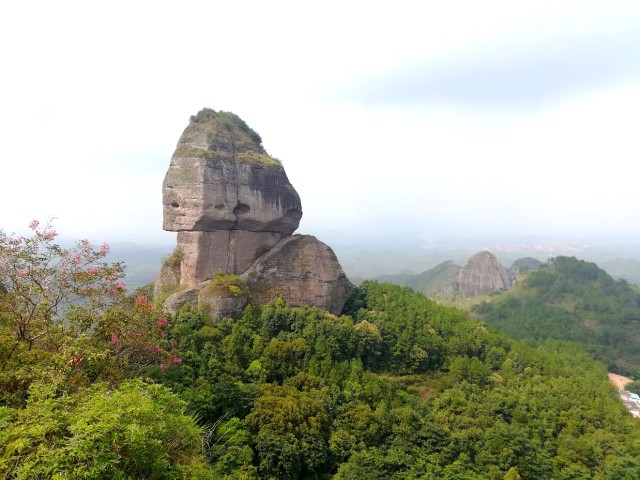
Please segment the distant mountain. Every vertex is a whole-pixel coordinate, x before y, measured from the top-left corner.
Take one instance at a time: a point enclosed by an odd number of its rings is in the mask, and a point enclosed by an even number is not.
[[[607,271],[613,278],[622,278],[636,285],[640,285],[640,261],[626,258],[614,258],[612,259],[598,262],[599,266]]]
[[[130,242],[110,242],[111,250],[107,259],[108,261],[113,262],[121,261],[125,263],[126,283],[128,289],[134,289],[152,282],[160,269],[162,263],[162,259],[170,255],[174,247],[170,245],[145,245],[145,246]]]
[[[508,291],[496,296],[474,308],[474,312],[488,325],[515,338],[535,340],[548,339],[568,340],[581,344],[597,358],[606,362],[611,371],[633,377],[640,377],[640,290],[623,280],[615,280],[606,272],[595,264],[571,257],[556,257],[535,271],[525,275]]]
[[[457,290],[457,279],[461,267],[449,260],[439,264],[428,270],[416,275],[409,274],[387,275],[382,275],[375,278],[381,282],[391,283],[403,286],[407,286],[415,290],[428,296],[432,296],[439,293],[446,294],[452,293]]]
[[[512,282],[521,275],[530,272],[534,271],[538,269],[545,263],[532,257],[525,257],[514,261],[512,265],[507,269],[507,271]]]

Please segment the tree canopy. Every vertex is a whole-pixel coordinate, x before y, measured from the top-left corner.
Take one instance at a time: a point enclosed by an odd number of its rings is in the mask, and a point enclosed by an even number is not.
[[[249,305],[240,318],[215,321],[188,304],[174,316],[167,315],[145,294],[126,295],[121,280],[122,266],[104,263],[102,250],[81,241],[75,249],[65,250],[52,243],[54,237],[35,227],[31,240],[0,235],[2,271],[0,301],[0,471],[5,478],[60,478],[373,479],[540,479],[640,479],[640,430],[607,381],[606,368],[574,344],[550,339],[534,347],[506,338],[462,311],[440,305],[405,287],[366,282],[353,291],[340,317],[311,307],[291,308],[283,298],[263,306]],[[64,308],[50,308],[53,297],[71,300]],[[69,281],[44,283],[51,276]]]

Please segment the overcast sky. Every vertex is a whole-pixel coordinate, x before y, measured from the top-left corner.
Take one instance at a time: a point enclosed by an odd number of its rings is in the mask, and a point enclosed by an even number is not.
[[[640,236],[640,165],[640,1],[601,1],[315,2],[242,1],[164,2],[116,2],[3,2],[0,8],[0,159],[0,229],[22,233],[32,218],[55,216],[59,232],[78,238],[172,243],[176,234],[162,232],[161,184],[175,145],[190,116],[203,107],[235,112],[259,133],[268,152],[281,160],[303,202],[302,232],[342,231],[347,236],[385,234],[428,236],[499,234],[627,234]]]

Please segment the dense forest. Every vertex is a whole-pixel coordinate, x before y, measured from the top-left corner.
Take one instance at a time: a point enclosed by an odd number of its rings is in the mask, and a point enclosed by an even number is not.
[[[561,256],[550,260],[541,268],[521,278],[509,291],[496,296],[476,307],[474,311],[489,325],[513,338],[533,340],[548,339],[559,339],[578,343],[599,359],[606,363],[611,371],[636,378],[640,377],[640,290],[623,280],[615,280],[595,264],[570,257]]]
[[[122,282],[122,265],[103,262],[109,245],[96,249],[85,240],[69,251],[54,245],[55,230],[34,224],[31,239],[0,234],[0,473],[5,478],[86,478],[339,479],[600,479],[619,480],[640,478],[640,435],[637,421],[629,415],[606,378],[606,368],[574,344],[549,339],[533,347],[495,333],[460,310],[442,306],[405,287],[367,281],[351,293],[341,317],[310,307],[292,308],[282,299],[264,306],[249,305],[240,318],[215,322],[193,307],[185,306],[173,317],[165,314],[143,290],[128,295]]]

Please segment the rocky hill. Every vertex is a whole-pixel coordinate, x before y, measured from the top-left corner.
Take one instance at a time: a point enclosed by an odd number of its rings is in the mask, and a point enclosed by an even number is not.
[[[471,257],[463,266],[459,273],[458,282],[460,292],[466,297],[474,297],[496,291],[506,290],[512,285],[505,270],[494,255],[488,251],[482,251]]]
[[[185,303],[195,303],[208,308],[213,317],[241,310],[249,300],[265,302],[283,295],[292,306],[308,304],[339,314],[351,285],[331,248],[312,236],[293,235],[303,214],[299,195],[289,181],[281,163],[266,152],[259,135],[235,114],[204,109],[192,118],[179,140],[163,183],[163,226],[165,230],[178,232],[176,252],[164,263],[155,281],[154,292],[156,298],[165,299],[165,307],[173,311]],[[215,283],[216,274],[238,275],[237,289],[226,290]]]
[[[545,339],[566,340],[580,344],[599,359],[607,363],[610,370],[620,374],[637,377],[640,373],[640,290],[623,280],[615,280],[595,264],[571,257],[556,257],[537,270],[525,275],[509,290],[476,307],[475,311],[488,325],[516,339],[541,340]]]

